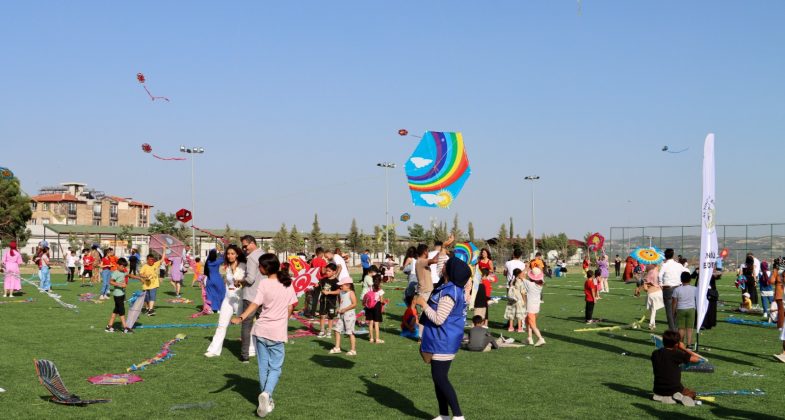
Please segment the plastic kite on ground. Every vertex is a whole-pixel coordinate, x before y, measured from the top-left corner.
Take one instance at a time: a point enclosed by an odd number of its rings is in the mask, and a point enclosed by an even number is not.
[[[143,73],[140,73],[142,72],[136,74],[137,80],[143,87],[153,102],[157,99],[162,99],[166,101],[166,102],[170,102],[170,101],[167,97],[159,96],[155,96],[151,94],[151,93],[146,86],[146,79]]]
[[[662,151],[664,152],[676,154],[677,153],[681,153],[686,151],[690,149],[689,148],[685,148],[681,150],[675,151],[670,150],[669,146],[665,145],[667,146],[663,146]]]
[[[408,213],[403,213],[400,217],[400,221],[403,222],[407,222],[411,219],[411,215]]]
[[[28,298],[26,299],[17,300],[5,301],[0,301],[0,304],[19,303],[31,303],[33,302],[33,298]]]
[[[186,338],[186,335],[182,334],[178,334],[175,338],[166,342],[162,347],[160,352],[152,358],[144,361],[138,364],[133,365],[127,369],[127,373],[128,372],[143,370],[149,365],[156,364],[163,362],[167,360],[176,354],[170,351],[170,346]]]
[[[599,233],[594,233],[587,238],[588,250],[595,252],[599,251],[603,249],[605,239],[604,236]]]
[[[640,263],[646,265],[652,265],[661,263],[664,259],[663,253],[657,248],[652,246],[653,247],[638,247],[631,252],[631,257],[636,260]]]
[[[98,403],[106,403],[112,401],[108,399],[83,400],[78,396],[68,391],[64,384],[54,363],[48,360],[38,360],[34,359],[34,363],[37,375],[41,384],[53,395],[50,401],[58,404],[84,406],[89,404]]]
[[[126,385],[135,383],[143,381],[142,378],[134,374],[126,373],[121,374],[106,374],[94,376],[87,379],[90,383],[96,385]]]
[[[0,167],[0,178],[5,180],[9,180],[14,178],[14,176],[13,172],[9,169],[5,167]]]
[[[178,157],[162,157],[155,154],[151,154],[154,155],[152,156],[160,160],[171,161],[182,161],[186,160],[186,158]],[[145,143],[141,145],[142,151],[146,153],[152,153],[152,147],[149,143]]]
[[[406,163],[405,170],[414,206],[448,208],[458,196],[471,173],[468,157],[464,145],[461,132],[435,132],[427,131]]]
[[[465,242],[461,243],[456,243],[454,250],[455,257],[463,261],[469,265],[476,265],[479,259],[479,250],[477,246],[472,242]]]

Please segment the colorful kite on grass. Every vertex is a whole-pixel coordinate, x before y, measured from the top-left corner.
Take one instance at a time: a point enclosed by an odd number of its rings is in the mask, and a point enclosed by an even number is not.
[[[186,160],[186,158],[178,157],[162,157],[155,154],[152,154],[152,156],[160,160],[171,161],[182,161]],[[149,143],[145,143],[141,145],[142,151],[149,154],[152,153],[152,147]]]
[[[170,102],[170,101],[167,97],[159,96],[155,96],[151,94],[146,85],[146,79],[143,73],[139,72],[141,73],[137,73],[136,78],[137,76],[137,81],[141,84],[148,95],[151,99],[153,102],[157,99],[162,99],[166,101],[166,102]]]
[[[458,196],[470,175],[471,171],[461,132],[435,132],[427,131],[406,163],[405,170],[414,206],[448,208]]]
[[[149,365],[156,364],[163,362],[167,360],[176,354],[170,351],[170,346],[186,338],[186,335],[182,334],[178,334],[175,338],[166,342],[162,347],[160,352],[152,358],[146,360],[138,364],[133,365],[127,369],[127,373],[128,372],[143,370]]]
[[[587,238],[588,250],[595,252],[599,251],[603,248],[605,239],[604,236],[599,233],[594,233]]]
[[[126,385],[135,383],[143,381],[143,379],[137,375],[128,373],[122,374],[106,374],[94,376],[87,379],[90,383],[97,385]]]

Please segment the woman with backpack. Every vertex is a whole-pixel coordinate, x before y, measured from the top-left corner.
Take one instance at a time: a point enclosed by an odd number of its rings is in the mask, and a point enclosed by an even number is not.
[[[524,332],[523,326],[523,322],[526,315],[525,286],[524,288],[525,272],[519,268],[513,269],[513,280],[511,281],[507,291],[507,303],[504,318],[509,320],[508,332],[513,332],[516,321],[517,323],[517,332],[521,333]]]
[[[384,341],[380,339],[379,326],[383,320],[382,315],[382,308],[383,306],[382,297],[384,293],[381,286],[382,282],[382,277],[379,273],[373,276],[373,284],[371,290],[364,294],[362,299],[366,321],[368,322],[369,338],[370,343],[384,344]]]

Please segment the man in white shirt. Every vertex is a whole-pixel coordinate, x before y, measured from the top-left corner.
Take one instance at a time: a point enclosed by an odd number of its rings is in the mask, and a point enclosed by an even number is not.
[[[684,266],[673,259],[674,255],[674,250],[670,248],[665,250],[665,261],[659,271],[659,284],[662,289],[665,308],[669,329],[675,331],[677,330],[676,322],[672,308],[672,297],[675,288],[681,286],[681,272],[689,272]]]
[[[520,269],[523,271],[525,271],[526,264],[521,260],[523,253],[520,248],[515,248],[513,252],[513,258],[505,263],[504,268],[504,273],[508,280],[507,284],[508,286],[513,282],[514,278],[513,273],[516,268]]]
[[[446,252],[443,252],[445,248],[454,242],[454,237],[451,235],[445,243],[441,241],[435,241],[433,251],[429,252],[428,257],[430,263],[430,269],[432,282],[435,286],[440,280],[443,268],[449,258]]]
[[[338,277],[339,283],[341,280],[348,279],[349,281],[353,281],[350,274],[346,264],[346,261],[343,257],[340,249],[336,249],[335,252],[326,251],[325,256],[338,267]]]

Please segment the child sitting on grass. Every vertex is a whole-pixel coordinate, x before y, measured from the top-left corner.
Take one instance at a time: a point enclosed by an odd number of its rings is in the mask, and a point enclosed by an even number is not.
[[[336,354],[341,353],[341,338],[342,334],[349,334],[351,350],[347,352],[347,356],[356,356],[356,341],[354,333],[354,327],[356,320],[355,309],[357,305],[357,300],[353,288],[352,278],[346,277],[338,282],[340,289],[337,293],[339,294],[339,306],[337,311],[338,317],[334,325],[335,339],[335,347],[329,351],[330,354]]]
[[[131,329],[127,328],[125,317],[125,289],[127,286],[127,280],[125,271],[128,264],[126,258],[119,258],[117,261],[117,269],[111,272],[109,284],[113,287],[112,294],[115,305],[107,325],[104,331],[112,333],[114,330],[113,326],[117,316],[121,317],[120,318],[124,333],[132,333]]]
[[[585,310],[585,320],[586,324],[590,324],[596,322],[593,318],[593,312],[596,300],[598,299],[597,285],[595,282],[595,273],[590,270],[587,270],[586,275],[587,275],[587,279],[584,284]]]
[[[407,296],[404,301],[406,306],[406,309],[403,315],[401,325],[401,337],[420,339],[419,333],[417,312],[413,305],[413,296]]]
[[[477,352],[488,352],[492,349],[497,349],[503,347],[519,347],[523,345],[513,345],[514,339],[510,338],[506,340],[502,337],[495,339],[493,337],[488,330],[483,324],[484,320],[481,316],[475,315],[472,320],[474,326],[469,331],[468,336],[468,340],[464,345],[464,349]]]
[[[682,336],[676,331],[668,330],[663,333],[663,347],[654,351],[651,355],[651,359],[654,377],[653,392],[653,400],[668,404],[674,404],[676,400],[687,406],[694,406],[695,392],[683,386],[681,382],[681,365],[687,363],[697,363],[702,359],[699,355],[686,348],[680,340]]]

